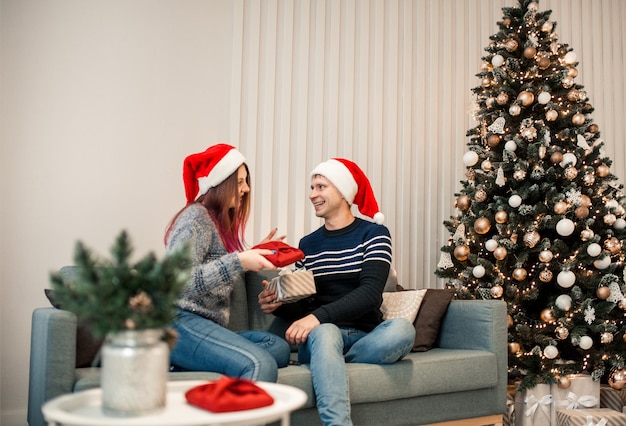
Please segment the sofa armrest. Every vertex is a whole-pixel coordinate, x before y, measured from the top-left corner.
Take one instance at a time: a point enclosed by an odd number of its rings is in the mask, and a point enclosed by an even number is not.
[[[45,424],[41,410],[42,405],[48,400],[60,395],[72,392],[75,379],[76,342],[77,317],[71,312],[50,307],[34,309],[32,316],[28,407],[28,422],[30,426],[41,425]]]

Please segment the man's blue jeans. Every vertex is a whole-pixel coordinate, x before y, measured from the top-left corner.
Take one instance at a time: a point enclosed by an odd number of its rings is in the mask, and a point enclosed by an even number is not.
[[[176,366],[185,370],[196,371],[211,371],[234,377],[261,381],[276,382],[277,376],[277,368],[287,366],[289,361],[290,347],[285,340],[271,333],[263,331],[249,331],[233,332],[219,325],[212,321],[190,312],[179,311],[173,327],[178,333],[178,340],[170,355],[171,362]]]
[[[391,364],[398,361],[411,351],[415,337],[415,329],[409,321],[403,318],[385,320],[369,333],[354,328],[341,328],[329,323],[319,325],[311,331],[305,344],[300,346],[298,356],[300,363],[310,364],[313,384],[319,414],[323,424],[327,426],[332,425],[343,426],[352,425],[350,414],[350,404],[348,380],[345,363]]]

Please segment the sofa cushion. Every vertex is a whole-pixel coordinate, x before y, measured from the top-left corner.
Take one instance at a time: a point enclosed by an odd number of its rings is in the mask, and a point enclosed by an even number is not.
[[[416,318],[419,309],[425,294],[427,291],[425,288],[420,290],[411,290],[391,292],[383,292],[383,300],[380,308],[384,320],[396,318],[406,318],[409,322],[413,323]]]
[[[450,302],[456,292],[452,289],[428,289],[423,299],[414,324],[415,326],[416,335],[412,351],[417,352],[429,351],[433,346],[437,339],[442,320],[446,313]]]

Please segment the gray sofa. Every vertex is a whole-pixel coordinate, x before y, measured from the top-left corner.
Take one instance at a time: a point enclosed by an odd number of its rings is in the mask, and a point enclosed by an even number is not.
[[[353,421],[355,425],[415,425],[494,415],[503,415],[506,408],[507,364],[506,305],[503,301],[488,300],[482,301],[453,300],[447,310],[434,348],[425,352],[413,352],[396,364],[386,366],[362,364],[348,364]],[[41,409],[43,402],[62,394],[79,391],[99,386],[99,367],[76,368],[76,351],[77,319],[73,313],[51,307],[36,308],[32,317],[28,418],[29,426],[44,425]],[[262,279],[270,278],[272,273],[248,273],[244,282],[238,283],[234,291],[230,328],[234,330],[249,329],[267,329],[273,318],[262,313],[258,307],[257,295],[262,287]],[[320,425],[309,370],[306,365],[291,365],[279,370],[278,382],[300,388],[309,396],[303,408],[292,413],[292,425]],[[196,372],[171,372],[169,380],[210,380],[219,377],[216,373]]]

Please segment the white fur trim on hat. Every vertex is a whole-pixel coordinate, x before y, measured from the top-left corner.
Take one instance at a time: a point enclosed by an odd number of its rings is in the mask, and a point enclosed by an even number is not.
[[[311,172],[310,177],[317,175],[323,176],[331,182],[339,191],[350,205],[352,204],[358,189],[358,186],[352,174],[344,164],[334,159],[330,159],[321,163]]]
[[[220,184],[239,168],[246,160],[242,153],[236,149],[233,148],[227,152],[217,164],[212,169],[207,176],[198,178],[199,191],[198,195],[204,194],[211,188]]]

